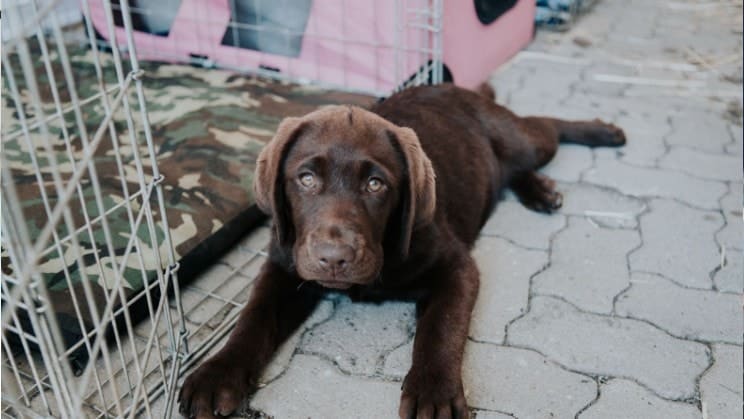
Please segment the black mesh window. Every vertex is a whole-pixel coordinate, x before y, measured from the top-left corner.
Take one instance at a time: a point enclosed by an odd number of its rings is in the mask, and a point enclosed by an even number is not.
[[[502,15],[510,9],[515,6],[518,0],[474,0],[476,10],[478,18],[484,25],[490,24],[496,20]]]

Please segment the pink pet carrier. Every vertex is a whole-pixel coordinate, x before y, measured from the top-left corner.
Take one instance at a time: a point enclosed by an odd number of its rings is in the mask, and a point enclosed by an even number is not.
[[[250,72],[260,72],[297,81],[312,81],[353,90],[387,93],[411,78],[437,82],[451,76],[458,85],[473,87],[485,79],[489,73],[527,44],[532,37],[535,8],[535,0],[478,0],[474,1],[434,0],[179,0],[145,1],[129,0],[135,28],[134,39],[140,59],[174,62],[198,62]],[[107,19],[121,20],[120,11],[115,10],[108,17],[101,2],[92,2],[91,18],[99,36],[108,42],[111,35],[105,31]],[[124,31],[120,28],[115,31],[119,42],[124,41]],[[443,75],[435,68],[444,63]]]

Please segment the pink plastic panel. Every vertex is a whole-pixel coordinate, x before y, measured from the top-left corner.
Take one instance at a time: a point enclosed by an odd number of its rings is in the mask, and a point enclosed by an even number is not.
[[[444,42],[444,61],[452,73],[456,84],[469,88],[475,87],[488,78],[491,73],[529,43],[533,36],[535,0],[522,0],[492,23],[486,26],[479,21],[472,0],[463,1],[445,1],[443,20]]]

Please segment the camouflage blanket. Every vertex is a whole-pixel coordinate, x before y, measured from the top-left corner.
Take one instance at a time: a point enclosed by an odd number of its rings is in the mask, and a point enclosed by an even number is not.
[[[338,92],[244,76],[226,71],[160,63],[143,63],[147,112],[155,144],[157,164],[164,177],[163,188],[170,233],[180,267],[178,280],[187,282],[221,255],[262,218],[254,204],[251,186],[256,157],[265,142],[269,141],[282,117],[305,114],[325,104],[348,103],[366,106],[375,99],[367,96]],[[70,205],[76,230],[71,234],[61,222],[55,232],[62,244],[50,248],[39,265],[52,296],[52,304],[71,344],[93,323],[83,303],[83,326],[77,319],[71,300],[71,293],[82,299],[83,291],[80,282],[85,275],[94,287],[95,305],[104,307],[104,291],[113,286],[114,271],[122,262],[131,233],[130,223],[143,201],[133,197],[134,214],[121,204],[125,199],[124,188],[130,196],[140,190],[137,173],[143,171],[147,181],[152,180],[149,155],[146,150],[134,88],[129,93],[141,164],[138,168],[124,115],[120,110],[114,119],[117,143],[113,142],[109,131],[94,155],[94,164],[113,247],[109,248],[99,219],[102,211],[96,203],[90,173],[86,173]],[[50,157],[43,147],[44,134],[38,129],[32,129],[29,136],[20,135],[19,113],[4,72],[2,111],[3,152],[10,169],[28,230],[33,239],[45,225],[49,211],[40,196],[43,192],[52,206],[58,200],[53,180]],[[99,100],[84,101],[100,91],[93,62],[93,52],[82,47],[69,51],[79,98],[84,102],[79,108],[90,140],[104,118],[104,108]],[[166,248],[152,249],[148,224],[143,220],[136,234],[139,248],[125,260],[124,287],[127,298],[133,297],[155,278],[158,268],[155,253],[167,261]],[[75,164],[85,151],[73,110],[49,121],[49,136],[63,181],[70,179]],[[54,114],[54,96],[43,64],[38,60],[36,70],[45,117]],[[10,55],[21,98],[20,107],[28,120],[34,122],[36,110],[31,104],[16,55]],[[55,58],[53,68],[63,109],[72,106],[60,63]],[[101,53],[107,89],[114,87],[116,79],[111,57]],[[84,250],[83,266],[79,266],[70,241],[73,234]],[[5,275],[13,275],[16,270],[3,248],[2,268]],[[164,234],[156,222],[155,233],[161,243]],[[93,223],[91,229],[85,228],[85,212]],[[133,317],[138,318],[135,303]]]

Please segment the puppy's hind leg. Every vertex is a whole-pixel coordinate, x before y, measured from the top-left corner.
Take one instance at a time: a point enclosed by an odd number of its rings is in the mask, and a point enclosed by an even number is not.
[[[533,159],[519,159],[522,166],[515,170],[510,182],[510,187],[526,207],[541,212],[551,212],[559,208],[562,204],[562,195],[555,190],[555,182],[546,176],[534,171],[549,162],[555,154],[558,143],[574,143],[592,147],[603,146],[620,146],[626,143],[625,133],[617,126],[603,122],[597,119],[590,121],[567,121],[553,118],[537,117],[525,117],[520,120],[522,131],[522,138],[531,148]]]
[[[622,129],[612,124],[596,119],[589,121],[568,121],[554,118],[534,117],[522,118],[526,123],[535,127],[541,127],[546,133],[550,133],[557,136],[560,143],[570,143],[579,144],[591,147],[605,146],[612,147],[623,146],[626,142],[626,138]]]

